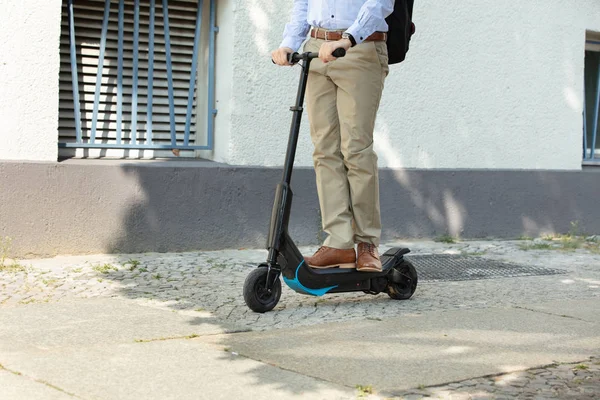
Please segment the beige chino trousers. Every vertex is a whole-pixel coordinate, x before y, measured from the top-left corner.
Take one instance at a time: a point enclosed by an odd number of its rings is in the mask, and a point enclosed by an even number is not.
[[[385,80],[389,70],[386,44],[382,41],[367,41],[350,48],[345,56],[327,64],[315,58],[311,63],[306,95],[311,137],[314,147],[313,158],[322,219],[322,228],[328,236],[323,245],[339,249],[352,249],[358,241],[379,245],[381,233],[377,156],[373,147],[373,131]],[[310,38],[303,51],[317,52],[324,40]]]

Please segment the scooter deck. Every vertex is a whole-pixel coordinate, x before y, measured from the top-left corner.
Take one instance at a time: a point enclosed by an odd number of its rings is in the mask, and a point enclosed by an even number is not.
[[[373,280],[381,279],[386,277],[393,267],[397,265],[403,261],[403,255],[409,253],[410,249],[400,248],[394,248],[389,250],[381,256],[382,266],[382,272],[362,272],[355,269],[341,268],[315,269],[308,267],[303,260],[295,269],[293,277],[283,275],[283,280],[290,288],[299,293],[317,296],[321,296],[328,293],[359,291],[366,291],[371,290]]]

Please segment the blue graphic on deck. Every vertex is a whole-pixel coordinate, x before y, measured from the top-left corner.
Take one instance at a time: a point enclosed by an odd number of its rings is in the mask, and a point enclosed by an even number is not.
[[[319,289],[312,289],[308,288],[301,284],[298,278],[298,272],[300,268],[304,262],[304,259],[298,266],[296,270],[294,279],[290,279],[283,277],[284,282],[292,289],[297,292],[310,295],[317,296],[322,296],[331,290],[337,287],[338,285],[330,287]]]

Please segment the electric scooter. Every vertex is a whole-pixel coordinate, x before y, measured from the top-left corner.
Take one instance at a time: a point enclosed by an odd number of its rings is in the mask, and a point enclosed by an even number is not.
[[[282,288],[280,278],[292,289],[298,293],[315,296],[322,296],[329,293],[354,292],[361,291],[373,295],[385,292],[394,300],[408,300],[415,292],[418,280],[417,273],[413,265],[403,256],[411,251],[406,248],[392,248],[381,256],[382,272],[360,272],[353,268],[342,268],[314,269],[309,267],[288,233],[288,226],[293,196],[290,184],[303,110],[303,105],[311,60],[318,58],[318,53],[300,53],[290,54],[289,59],[292,64],[300,63],[302,70],[295,105],[290,108],[293,114],[282,180],[277,186],[267,242],[268,257],[266,263],[262,263],[247,276],[243,290],[244,299],[248,307],[255,312],[264,313],[273,309],[280,299]],[[337,58],[345,56],[345,50],[340,48],[333,52],[333,56]]]

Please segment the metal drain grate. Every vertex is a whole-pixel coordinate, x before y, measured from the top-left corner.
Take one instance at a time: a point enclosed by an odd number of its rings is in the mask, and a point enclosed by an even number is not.
[[[406,255],[405,258],[413,263],[418,273],[419,281],[430,282],[455,281],[477,280],[510,277],[537,276],[564,274],[565,271],[540,267],[529,266],[506,262],[487,259],[482,257],[457,255],[447,255]]]

